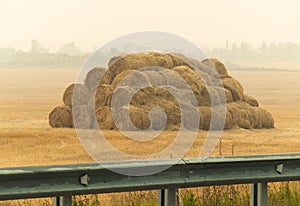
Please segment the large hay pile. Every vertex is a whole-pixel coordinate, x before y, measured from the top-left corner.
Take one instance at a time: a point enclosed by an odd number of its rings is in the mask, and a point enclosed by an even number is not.
[[[210,58],[206,59],[201,62],[184,56],[180,54],[164,54],[152,52],[150,53],[131,54],[113,57],[108,64],[108,69],[101,67],[94,68],[87,73],[84,84],[72,84],[67,87],[63,95],[64,106],[58,106],[49,114],[49,123],[51,127],[78,127],[84,129],[98,128],[111,130],[116,129],[124,130],[149,129],[158,130],[162,129],[175,130],[182,126],[189,130],[195,127],[194,120],[188,117],[195,113],[200,113],[200,119],[197,128],[209,131],[212,118],[217,122],[221,115],[226,116],[224,129],[242,128],[246,129],[261,128],[274,128],[274,121],[272,115],[264,109],[260,108],[258,101],[254,98],[245,94],[241,83],[229,75],[223,63],[216,59]],[[158,69],[162,67],[177,75],[170,75]],[[112,103],[119,108],[115,113],[111,112]],[[181,114],[182,108],[185,108],[185,113]],[[212,111],[216,111],[216,115],[212,115]],[[180,84],[182,80],[187,84]],[[116,101],[111,101],[116,96]],[[161,110],[165,111],[164,115]]]

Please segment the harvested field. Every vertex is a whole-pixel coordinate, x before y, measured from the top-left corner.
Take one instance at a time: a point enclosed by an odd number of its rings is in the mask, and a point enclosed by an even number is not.
[[[1,167],[9,166],[78,163],[93,161],[84,150],[77,137],[74,129],[66,128],[51,128],[48,123],[49,111],[57,105],[62,105],[62,95],[66,86],[73,82],[78,71],[74,69],[10,69],[1,68],[0,73],[0,100],[0,163]],[[243,85],[245,92],[258,100],[261,106],[271,112],[275,120],[275,128],[254,130],[237,129],[224,132],[222,136],[222,147],[220,152],[218,145],[212,155],[232,155],[232,151],[236,155],[281,153],[300,152],[300,81],[298,72],[291,72],[235,71],[229,73],[240,81]],[[125,138],[117,132],[108,130],[104,133],[109,142],[122,151],[132,154],[146,155],[161,150],[172,141],[171,137],[176,135],[176,131],[170,131],[163,134],[151,142],[151,146],[130,140]],[[200,131],[197,138],[187,156],[197,156],[207,132]]]

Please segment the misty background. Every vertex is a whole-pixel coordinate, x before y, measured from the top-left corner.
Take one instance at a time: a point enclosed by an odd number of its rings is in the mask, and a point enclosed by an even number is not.
[[[24,1],[12,0],[0,0],[0,23],[1,27],[0,50],[0,66],[72,66],[79,67],[96,48],[122,35],[140,31],[160,31],[173,33],[191,41],[203,50],[208,56],[218,58],[226,63],[231,68],[263,68],[300,69],[300,29],[299,25],[300,15],[300,0],[295,0],[280,1],[268,0],[237,1],[233,0],[216,0],[206,1],[202,0],[176,1],[167,0],[163,1],[156,0],[146,1],[133,0],[123,1],[117,0],[105,1],[101,0],[77,1],[66,0],[62,1],[56,0],[48,1],[28,0]],[[108,50],[106,56],[113,52]],[[125,45],[132,49],[133,45]]]

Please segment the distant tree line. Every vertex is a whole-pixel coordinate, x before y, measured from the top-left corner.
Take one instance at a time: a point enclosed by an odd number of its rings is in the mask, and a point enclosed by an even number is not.
[[[258,48],[254,48],[251,44],[243,42],[239,44],[235,43],[229,44],[229,42],[226,42],[225,46],[217,48],[204,48],[204,49],[208,56],[211,56],[222,59],[223,61],[232,62],[245,62],[252,63],[250,62],[264,63],[262,62],[269,63],[300,63],[300,45],[295,43],[288,42],[284,43],[272,43],[268,44],[264,42]]]

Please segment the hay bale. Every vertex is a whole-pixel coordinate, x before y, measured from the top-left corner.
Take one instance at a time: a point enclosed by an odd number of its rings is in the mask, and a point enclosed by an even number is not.
[[[72,108],[72,104],[74,104],[74,106],[87,104],[87,96],[89,91],[85,85],[81,84],[70,84],[65,90],[63,96],[63,101],[65,105],[71,108]],[[76,89],[76,92],[74,92],[74,89]]]
[[[199,122],[197,125],[197,121],[193,118],[196,118],[196,115],[194,114],[199,114],[199,109],[188,103],[184,102],[180,102],[180,108],[182,117],[181,118],[183,126],[187,129],[193,131],[198,130],[201,123],[201,115],[199,115]]]
[[[258,124],[256,128],[274,128],[274,120],[271,114],[266,110],[262,108],[255,107],[256,111],[258,115]]]
[[[96,109],[101,106],[110,106],[111,104],[111,99],[113,91],[112,87],[111,85],[103,84],[102,84],[98,86],[98,87],[91,90],[88,96],[88,106],[89,104],[92,108],[96,108]]]
[[[227,103],[234,101],[233,100],[232,94],[229,90],[224,88],[224,90],[226,98]]]
[[[120,87],[124,86],[128,86],[136,88],[142,88],[140,87],[150,86],[151,84],[149,82],[148,76],[143,72],[138,71],[134,71],[125,76],[119,81],[117,86]]]
[[[234,102],[232,102],[228,104],[227,105],[228,110],[231,114],[232,118],[235,125],[241,128],[247,129],[251,129],[252,127],[250,123],[249,117],[248,114],[242,106]]]
[[[148,94],[146,93],[142,90],[137,91],[131,87],[127,86],[123,86],[121,87],[117,87],[115,91],[113,92],[114,104],[111,105],[116,108],[119,107],[121,107],[130,103],[136,106],[145,105],[146,101],[150,99]]]
[[[248,119],[251,125],[251,128],[256,128],[258,124],[259,119],[258,115],[256,111],[252,106],[245,102],[238,102],[236,103],[243,107],[248,116]]]
[[[96,117],[96,119],[95,124],[96,124],[102,129],[112,130],[116,128],[113,119],[111,109],[109,106],[101,106],[99,107],[98,107],[95,113]],[[94,128],[96,128],[95,125]]]
[[[148,116],[148,112],[144,109],[131,105],[129,106],[123,106],[117,110],[113,113],[113,119],[115,120],[115,124],[118,128],[119,130],[124,131],[134,131],[140,129],[144,129],[149,128],[150,124],[150,121]]]
[[[92,89],[98,86],[100,79],[105,73],[107,69],[103,67],[96,67],[92,69],[86,74],[85,80],[84,78],[84,82],[87,88]]]
[[[72,119],[71,110],[69,107],[63,106],[57,106],[50,112],[49,117],[49,125],[54,128],[71,128],[72,126]]]
[[[185,56],[179,53],[168,53],[167,55],[171,58],[173,63],[173,67],[182,66],[189,66],[187,62],[188,62],[188,58]]]
[[[242,101],[243,99],[243,88],[242,86],[236,79],[232,78],[224,78],[223,77],[222,82],[224,86],[224,88],[228,89],[232,94],[233,100],[234,101]]]
[[[254,97],[244,94],[244,101],[250,105],[252,106],[259,107],[259,103],[258,102]]]
[[[112,87],[115,88],[116,88],[116,87],[123,78],[124,80],[124,76],[125,77],[129,74],[135,70],[124,70],[124,71],[117,75],[113,80],[111,84]]]
[[[123,71],[129,69],[136,70],[145,67],[155,66],[167,68],[172,68],[173,66],[173,62],[171,57],[165,54],[155,53],[156,52],[153,52],[149,53],[138,53],[125,55],[125,56],[119,59],[112,64],[111,63],[109,68],[113,73],[116,76],[122,72]]]
[[[229,76],[227,70],[225,66],[222,62],[217,59],[213,58],[207,58],[200,62],[203,63],[205,65],[210,69],[215,69],[217,71],[221,78],[227,77]]]
[[[165,113],[163,109],[162,108],[154,107],[156,108],[152,108],[149,113],[150,121],[151,121],[150,126],[149,128],[153,130],[164,130],[166,126],[167,122],[167,118],[165,117]]]
[[[204,106],[200,106],[199,109],[200,112],[200,116],[202,116],[200,120],[203,120],[200,123],[199,129],[208,131],[210,127],[211,121],[211,107]]]
[[[93,109],[88,105],[82,105],[80,106],[76,106],[75,109],[74,107],[72,112],[73,118],[74,126],[79,129],[91,129],[93,126],[94,122]]]
[[[180,66],[172,68],[172,70],[180,75],[191,88],[193,92],[197,95],[199,95],[201,94],[203,89],[205,86],[204,82],[203,81],[200,77],[195,71],[190,68],[186,66]]]
[[[108,67],[111,68],[113,65],[124,57],[126,56],[125,52],[124,54],[120,54],[116,55],[111,58],[110,59],[108,63]]]

